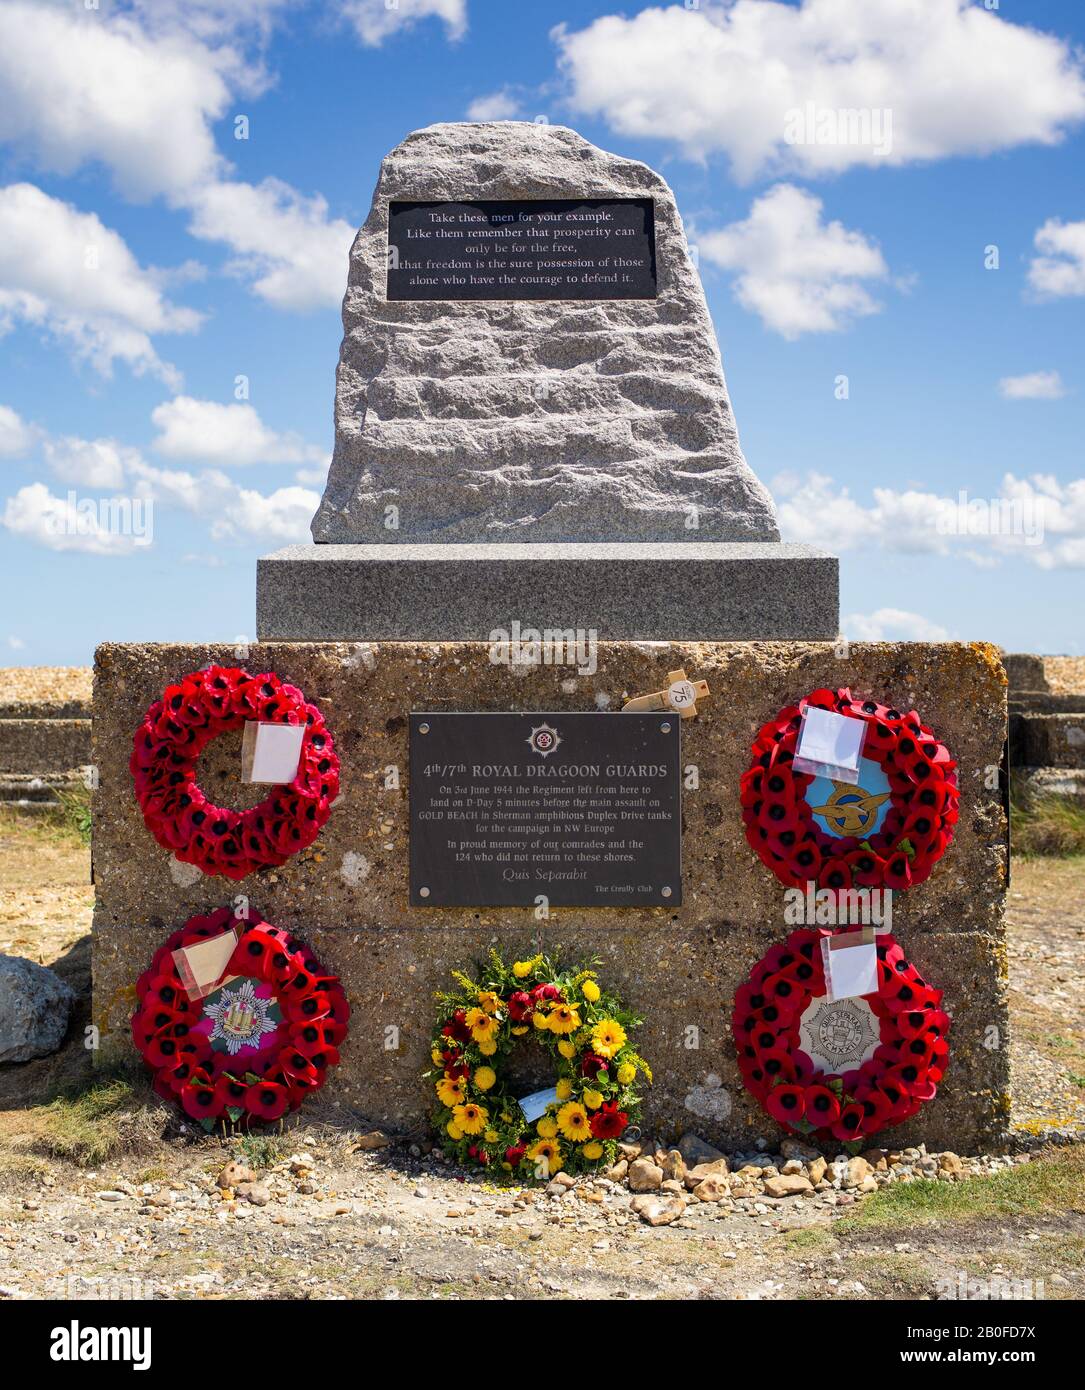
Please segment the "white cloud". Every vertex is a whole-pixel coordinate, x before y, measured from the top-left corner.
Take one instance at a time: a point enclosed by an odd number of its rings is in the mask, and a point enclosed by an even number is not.
[[[999,380],[999,392],[1005,399],[1058,399],[1067,394],[1060,373],[1056,370],[1043,370],[1017,376],[1004,377]]]
[[[216,151],[210,125],[227,111],[232,80],[239,76],[239,60],[233,49],[214,50],[179,33],[152,38],[139,24],[119,16],[104,21],[102,12],[15,2],[0,6],[0,137],[43,168],[66,176],[86,164],[103,163],[110,169],[121,193],[141,199],[158,194],[175,195],[219,171],[223,162]]]
[[[841,629],[844,635],[852,641],[869,642],[892,641],[922,641],[937,642],[949,640],[950,634],[947,629],[913,612],[885,606],[870,614],[850,614],[841,619]]]
[[[497,91],[476,98],[469,104],[466,114],[470,121],[495,121],[515,119],[520,115],[522,109],[520,101],[507,85]]]
[[[157,406],[150,416],[159,433],[152,444],[156,451],[170,458],[193,459],[225,467],[264,463],[320,464],[326,459],[326,451],[307,443],[295,432],[279,433],[265,425],[254,407],[247,403],[223,403],[180,396]]]
[[[192,194],[191,234],[204,239],[225,242],[237,254],[226,269],[251,283],[252,291],[280,309],[305,310],[323,305],[339,306],[347,280],[349,250],[357,230],[341,218],[329,220],[326,200],[317,194],[307,199],[285,183],[269,177],[259,185],[244,183],[213,183]]]
[[[172,384],[177,384],[177,371],[159,358],[151,342],[151,334],[193,331],[202,317],[192,310],[174,305],[163,295],[156,272],[141,267],[122,238],[91,213],[85,213],[25,182],[0,189],[0,333],[9,331],[18,323],[28,324],[61,340],[76,359],[88,362],[102,375],[111,376],[114,362],[121,359],[137,376],[149,372]]]
[[[123,486],[127,468],[139,459],[139,452],[112,439],[85,440],[71,435],[49,440],[44,441],[43,453],[52,472],[64,481],[84,488],[115,491]]]
[[[818,175],[859,165],[890,164],[987,153],[1031,143],[1057,144],[1068,125],[1085,118],[1085,84],[1081,58],[1065,41],[1009,21],[969,0],[800,0],[799,5],[762,0],[702,0],[698,6],[649,7],[633,17],[605,15],[575,33],[562,23],[553,32],[573,111],[603,118],[622,135],[671,139],[692,159],[725,152],[742,181],[773,170]],[[820,109],[891,112],[892,138],[888,152],[878,153],[875,143],[787,143],[789,112],[804,110],[810,101]]]
[[[832,552],[879,548],[893,552],[957,555],[980,567],[989,567],[1007,556],[1018,556],[1043,569],[1085,567],[1085,477],[1063,484],[1050,475],[1034,474],[1027,478],[1005,474],[995,495],[985,499],[963,491],[952,497],[913,489],[902,491],[875,486],[872,505],[865,505],[851,495],[848,488],[823,475],[811,473],[802,479],[787,473],[772,480],[783,539],[818,545]]]
[[[438,18],[444,23],[449,40],[457,40],[467,31],[467,0],[398,0],[391,6],[384,0],[341,0],[339,8],[344,19],[351,25],[360,41],[366,46],[377,47],[388,37],[400,31],[405,30],[428,18]]]
[[[839,221],[822,222],[822,200],[792,185],[779,184],[754,201],[747,219],[696,238],[702,258],[738,273],[734,286],[735,297],[745,308],[758,314],[767,327],[792,340],[803,333],[841,330],[855,317],[877,313],[881,307],[860,281],[885,278],[889,272],[879,249],[859,232],[847,229]]]
[[[1028,270],[1028,283],[1034,292],[1044,298],[1085,295],[1085,221],[1064,223],[1055,217],[1045,222],[1037,231],[1034,238],[1034,245],[1041,254],[1031,260]]]
[[[9,635],[7,639],[8,646],[13,650],[20,650],[25,649],[26,643],[22,638],[15,635]]]
[[[8,499],[0,523],[11,533],[52,550],[78,552],[97,555],[130,554],[136,542],[134,537],[111,530],[94,515],[94,507],[81,507],[70,498],[55,497],[42,482],[22,487],[14,496]]]
[[[249,38],[264,39],[286,3],[276,0],[263,7],[255,0],[203,0],[177,7],[139,0],[125,15],[10,2],[0,5],[0,140],[47,170],[68,175],[87,165],[105,164],[119,190],[129,198],[165,197],[172,207],[189,209],[193,236],[226,244],[234,254],[225,269],[247,280],[256,294],[280,308],[295,310],[340,303],[346,279],[347,254],[355,228],[329,216],[326,201],[317,194],[308,198],[279,180],[267,179],[259,185],[229,181],[231,166],[215,147],[213,124],[231,111],[235,96],[259,93],[269,81],[261,63],[247,52]]]
[[[25,423],[15,410],[0,403],[0,458],[12,458],[28,453],[35,447],[40,432],[35,426]]]
[[[287,486],[266,494],[240,487],[219,470],[206,470],[196,474],[139,463],[131,469],[137,496],[178,507],[210,521],[210,536],[216,541],[252,539],[290,541],[310,540],[310,523],[320,501],[318,493],[299,486]]]

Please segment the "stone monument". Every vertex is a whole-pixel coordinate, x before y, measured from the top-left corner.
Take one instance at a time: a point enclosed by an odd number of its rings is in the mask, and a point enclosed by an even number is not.
[[[327,487],[312,529],[317,546],[292,546],[259,561],[258,632],[267,639],[481,639],[515,613],[589,624],[609,638],[835,638],[838,612],[836,560],[811,548],[780,543],[773,502],[742,454],[713,328],[671,189],[648,166],[601,151],[568,128],[519,122],[442,124],[413,133],[384,159],[369,215],[352,248],[335,403],[335,448]]]
[[[544,952],[591,960],[645,1023],[641,1043],[656,1075],[644,1107],[650,1133],[671,1138],[688,1129],[727,1149],[779,1141],[780,1130],[745,1089],[729,1027],[734,997],[756,961],[790,932],[780,883],[748,844],[740,797],[754,734],[780,710],[818,687],[844,687],[921,710],[956,759],[963,806],[952,845],[931,876],[893,902],[893,935],[923,975],[945,988],[953,1060],[934,1100],[890,1140],[974,1152],[999,1140],[1008,1115],[1003,913],[1008,849],[997,772],[1006,733],[1005,677],[995,649],[977,644],[837,644],[837,561],[779,540],[771,501],[742,458],[708,314],[668,187],[644,166],[600,152],[568,129],[493,123],[439,126],[413,134],[385,160],[372,211],[353,248],[338,376],[335,457],[311,544],[259,561],[257,645],[101,644],[96,655],[94,706],[94,1017],[104,1056],[132,1052],[128,1030],[134,983],[166,936],[191,917],[243,897],[268,921],[297,934],[345,985],[354,1022],[324,1096],[346,1122],[418,1131],[431,1117],[430,1042],[434,992],[494,945],[512,960]],[[340,760],[340,792],[319,839],[275,869],[228,881],[181,861],[147,834],[129,768],[134,732],[166,686],[211,663],[277,674],[321,708]],[[215,806],[254,805],[263,792],[241,784],[241,732],[235,729],[200,754],[200,786]],[[558,629],[542,660],[512,654],[515,622]],[[821,1029],[833,1045],[840,1017]]]

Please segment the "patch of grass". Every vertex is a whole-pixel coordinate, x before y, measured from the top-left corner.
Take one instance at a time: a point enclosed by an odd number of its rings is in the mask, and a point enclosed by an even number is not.
[[[1085,805],[1071,798],[1053,794],[1031,796],[1016,788],[1011,801],[1011,824],[1013,850],[1025,856],[1068,857],[1085,855]]]
[[[277,1135],[257,1134],[250,1133],[240,1136],[237,1142],[237,1159],[253,1169],[264,1169],[272,1167],[286,1156],[288,1147],[283,1138]]]
[[[1055,1215],[1068,1211],[1085,1212],[1085,1148],[1078,1146],[1051,1151],[1042,1157],[987,1176],[952,1182],[920,1180],[910,1183],[894,1183],[878,1191],[841,1218],[841,1228],[904,1228],[918,1224],[977,1221],[997,1217]]]
[[[54,814],[62,826],[78,837],[84,845],[90,845],[92,822],[90,791],[83,786],[74,789],[59,790],[57,794],[60,806]]]
[[[158,1142],[161,1130],[159,1106],[148,1103],[147,1088],[125,1069],[111,1075],[96,1075],[89,1085],[67,1087],[43,1103],[21,1113],[18,1134],[14,1136],[8,1153],[30,1153],[88,1168],[98,1166],[120,1153],[146,1151]]]
[[[789,1254],[797,1256],[813,1254],[828,1254],[836,1245],[835,1237],[826,1226],[811,1226],[784,1232],[770,1243]]]

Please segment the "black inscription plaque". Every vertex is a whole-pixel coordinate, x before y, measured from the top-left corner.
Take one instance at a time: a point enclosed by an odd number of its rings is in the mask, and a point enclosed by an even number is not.
[[[448,202],[390,202],[387,300],[562,300],[652,298],[657,297],[653,201],[649,198],[595,200],[591,199]]]
[[[415,906],[532,906],[541,894],[554,906],[666,906],[681,903],[680,719],[668,713],[438,713],[410,715],[410,901]]]

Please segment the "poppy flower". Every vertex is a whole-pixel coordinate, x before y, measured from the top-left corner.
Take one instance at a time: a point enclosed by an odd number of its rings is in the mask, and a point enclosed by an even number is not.
[[[770,1115],[780,1123],[790,1126],[803,1118],[805,1107],[805,1093],[803,1087],[791,1083],[771,1087],[766,1102],[766,1107]]]
[[[247,1112],[265,1121],[272,1121],[281,1117],[289,1106],[289,1096],[286,1086],[269,1080],[265,1079],[247,1086],[244,1104]]]
[[[617,1102],[606,1102],[591,1116],[590,1126],[593,1137],[600,1140],[618,1139],[628,1126],[628,1114],[618,1108]]]
[[[832,1135],[844,1142],[849,1142],[857,1138],[862,1131],[865,1116],[862,1106],[856,1102],[850,1102],[843,1107],[839,1119],[830,1127]]]
[[[246,1083],[229,1073],[223,1072],[217,1079],[215,1085],[216,1091],[222,1100],[224,1108],[244,1108],[244,1101],[247,1088]]]
[[[840,1103],[835,1093],[826,1086],[816,1083],[805,1087],[805,1119],[816,1128],[828,1127],[837,1122],[840,1116]]]
[[[216,1117],[221,1114],[226,1103],[206,1073],[198,1071],[193,1073],[192,1078],[182,1086],[179,1097],[183,1108],[187,1114],[198,1120]]]

